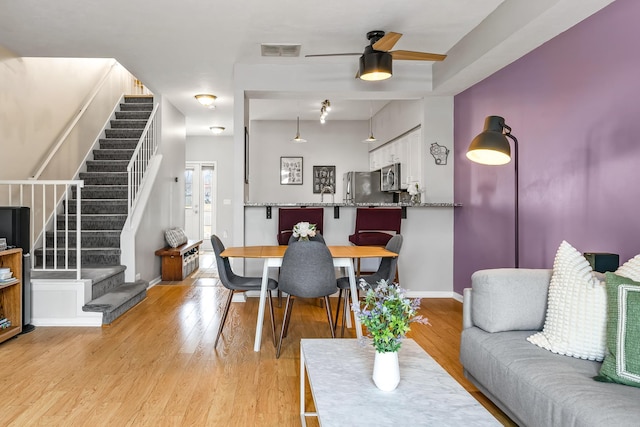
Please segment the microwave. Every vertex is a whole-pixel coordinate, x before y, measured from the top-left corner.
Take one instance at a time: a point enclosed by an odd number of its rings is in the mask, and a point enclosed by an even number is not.
[[[401,163],[396,163],[391,165],[381,168],[381,191],[401,191]]]

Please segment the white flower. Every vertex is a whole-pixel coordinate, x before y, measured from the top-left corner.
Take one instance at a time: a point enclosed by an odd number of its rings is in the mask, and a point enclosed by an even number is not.
[[[308,222],[298,222],[293,228],[293,236],[297,238],[307,239],[316,235],[316,225]]]

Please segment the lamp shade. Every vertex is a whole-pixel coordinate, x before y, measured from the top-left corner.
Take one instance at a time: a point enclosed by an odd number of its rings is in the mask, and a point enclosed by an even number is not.
[[[377,81],[387,79],[392,76],[392,56],[389,52],[374,51],[372,52],[363,54],[360,58],[359,78],[368,81]]]
[[[511,149],[507,137],[502,133],[505,126],[503,118],[498,116],[488,116],[485,120],[484,130],[472,140],[466,154],[467,158],[474,162],[489,165],[502,165],[508,163],[511,159]]]

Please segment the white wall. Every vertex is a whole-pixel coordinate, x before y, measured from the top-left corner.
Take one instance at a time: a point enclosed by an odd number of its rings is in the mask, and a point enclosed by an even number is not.
[[[216,203],[215,209],[216,229],[219,236],[225,244],[233,242],[233,215],[232,202],[234,198],[233,180],[234,156],[233,137],[227,136],[215,136],[187,136],[186,143],[186,161],[197,161],[202,162],[215,161],[217,168],[217,193],[214,199]]]
[[[161,141],[157,152],[163,156],[163,161],[136,235],[136,272],[142,280],[155,281],[161,274],[161,259],[153,254],[156,250],[165,246],[164,231],[171,227],[184,227],[184,178],[186,135],[185,116],[166,100],[160,97],[160,105]]]
[[[296,131],[296,120],[291,121],[252,121],[250,128],[250,169],[249,202],[272,202],[285,203],[308,202],[320,202],[322,196],[313,193],[312,180],[313,166],[336,166],[336,185],[335,202],[342,202],[342,175],[349,171],[369,171],[368,144],[360,142],[368,136],[368,121],[328,121],[323,125],[317,120],[300,122],[301,136],[309,142],[303,143],[295,143],[291,141]],[[280,185],[280,156],[303,157],[303,185]],[[325,195],[324,202],[331,202],[331,196]]]
[[[2,150],[2,158],[11,158],[12,162],[4,162],[0,171],[0,179],[25,179],[32,175],[44,159],[55,140],[75,115],[85,99],[112,63],[112,59],[36,58],[21,58],[0,46],[0,146]],[[68,154],[70,164],[83,157],[86,151],[77,150]],[[95,138],[96,130],[85,133],[90,136],[90,143]],[[72,178],[67,176],[58,179]]]
[[[372,125],[373,131],[378,142],[371,144],[370,148],[374,149],[394,139],[421,124],[424,117],[423,100],[396,100],[390,102],[377,113],[373,116]]]

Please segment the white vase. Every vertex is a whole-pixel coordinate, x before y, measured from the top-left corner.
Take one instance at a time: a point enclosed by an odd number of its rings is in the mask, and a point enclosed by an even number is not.
[[[387,391],[391,391],[395,389],[399,383],[400,379],[398,352],[388,352],[382,353],[376,351],[375,355],[373,373],[372,377],[375,384],[380,390]]]

